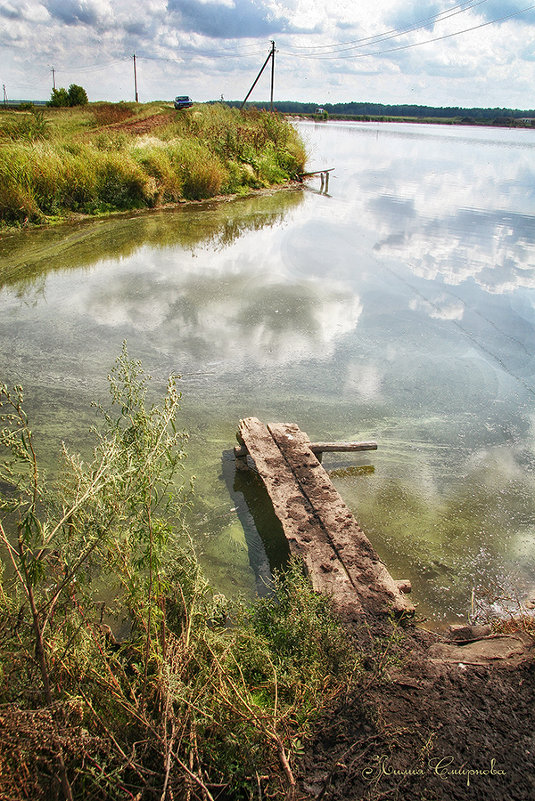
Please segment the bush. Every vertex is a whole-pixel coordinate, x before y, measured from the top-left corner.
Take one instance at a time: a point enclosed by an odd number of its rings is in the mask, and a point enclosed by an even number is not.
[[[98,126],[105,126],[122,122],[133,116],[133,110],[130,104],[122,102],[120,103],[104,103],[96,105],[92,105],[92,109]]]
[[[48,105],[52,107],[67,107],[82,106],[88,104],[88,99],[86,91],[80,86],[72,83],[67,91],[65,88],[53,89],[51,95]]]
[[[48,106],[53,107],[67,107],[70,105],[68,92],[65,88],[55,89],[55,87],[52,91],[50,100],[48,102]]]
[[[68,105],[72,107],[75,106],[82,106],[88,104],[88,99],[87,94],[84,88],[80,86],[75,84],[70,84],[68,92]]]
[[[35,200],[30,174],[31,161],[26,150],[22,151],[15,145],[6,145],[0,149],[0,220],[9,224],[18,225],[30,222],[40,222],[43,216]]]
[[[180,398],[176,377],[170,377],[162,404],[147,404],[148,380],[139,363],[129,358],[125,345],[109,377],[111,402],[108,408],[98,407],[101,419],[91,461],[63,450],[64,472],[54,488],[41,479],[34,439],[24,409],[23,387],[0,387],[0,443],[7,458],[0,461],[0,541],[13,562],[7,593],[0,589],[0,699],[3,705],[0,756],[2,785],[13,801],[31,798],[40,801],[59,796],[58,776],[64,798],[99,801],[127,798],[210,798],[208,787],[224,790],[224,798],[282,797],[296,786],[291,763],[303,737],[325,702],[346,685],[357,664],[355,652],[325,599],[314,593],[296,562],[275,580],[274,596],[247,608],[229,603],[209,588],[181,525],[188,503],[188,487],[178,479],[187,435],[176,427]],[[115,590],[115,601],[102,604],[97,592],[102,584]],[[112,628],[119,622],[128,633],[119,643]]]
[[[219,159],[204,143],[190,140],[182,142],[178,145],[176,156],[182,182],[183,196],[187,199],[196,200],[205,199],[220,194],[223,186],[228,180],[228,173]]]
[[[177,202],[183,195],[182,179],[173,147],[165,147],[163,143],[157,141],[138,146],[132,150],[132,156],[146,174],[154,180],[155,189],[154,203]]]

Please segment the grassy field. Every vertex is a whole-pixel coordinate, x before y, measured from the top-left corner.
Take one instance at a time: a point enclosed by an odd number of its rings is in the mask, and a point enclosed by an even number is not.
[[[18,226],[33,223],[41,224],[77,214],[98,214],[138,208],[152,208],[185,200],[199,200],[223,194],[244,194],[253,189],[286,183],[303,170],[306,157],[304,146],[294,129],[282,116],[253,110],[243,112],[220,104],[195,106],[188,110],[176,111],[166,103],[99,103],[81,107],[58,109],[5,110],[0,113],[0,226]]]

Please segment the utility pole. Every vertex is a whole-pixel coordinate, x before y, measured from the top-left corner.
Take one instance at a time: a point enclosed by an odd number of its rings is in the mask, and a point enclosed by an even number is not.
[[[272,44],[271,55],[271,90],[270,109],[273,113],[273,102],[274,86],[275,64],[275,43],[272,39],[271,44]]]
[[[271,41],[272,46],[266,59],[256,78],[244,100],[240,108],[243,108],[248,99],[257,83],[260,77],[268,63],[271,58],[272,60],[271,92],[271,110],[273,110],[273,98],[274,76],[274,66],[275,46],[275,42]]]
[[[53,67],[52,66],[51,70],[53,78],[53,87],[54,91],[56,89],[55,78],[55,68]]]
[[[136,56],[134,52],[133,57],[134,74],[135,90],[135,102],[138,102],[138,94],[137,81],[136,60]]]
[[[4,106],[7,106],[7,102],[8,98],[7,99],[6,87],[4,83],[3,86],[3,102]]]

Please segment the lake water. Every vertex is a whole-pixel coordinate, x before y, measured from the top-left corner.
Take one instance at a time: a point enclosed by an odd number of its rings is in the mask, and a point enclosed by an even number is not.
[[[484,597],[523,599],[535,583],[535,131],[422,125],[328,122],[298,124],[309,149],[309,169],[334,167],[327,195],[320,193],[319,177],[304,190],[285,190],[272,195],[88,222],[3,237],[0,241],[0,380],[25,384],[33,427],[48,464],[64,439],[73,448],[86,448],[88,428],[94,420],[89,402],[106,398],[106,375],[126,338],[131,356],[140,358],[160,391],[170,371],[182,373],[182,423],[191,433],[188,470],[198,476],[192,527],[207,573],[221,591],[249,595],[262,590],[270,562],[279,565],[284,555],[268,504],[256,479],[235,478],[231,452],[240,417],[296,422],[313,439],[377,439],[376,453],[326,456],[323,463],[395,577],[411,579],[419,611],[433,622],[456,619]]]

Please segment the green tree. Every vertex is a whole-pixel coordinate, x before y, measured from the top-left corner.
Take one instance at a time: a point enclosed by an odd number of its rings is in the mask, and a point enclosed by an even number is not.
[[[52,107],[66,107],[70,105],[69,94],[65,88],[55,89],[55,87],[52,91],[50,100],[48,101],[48,105]]]
[[[85,105],[88,103],[88,98],[85,89],[81,86],[74,84],[70,84],[68,92],[68,105],[72,106]]]

